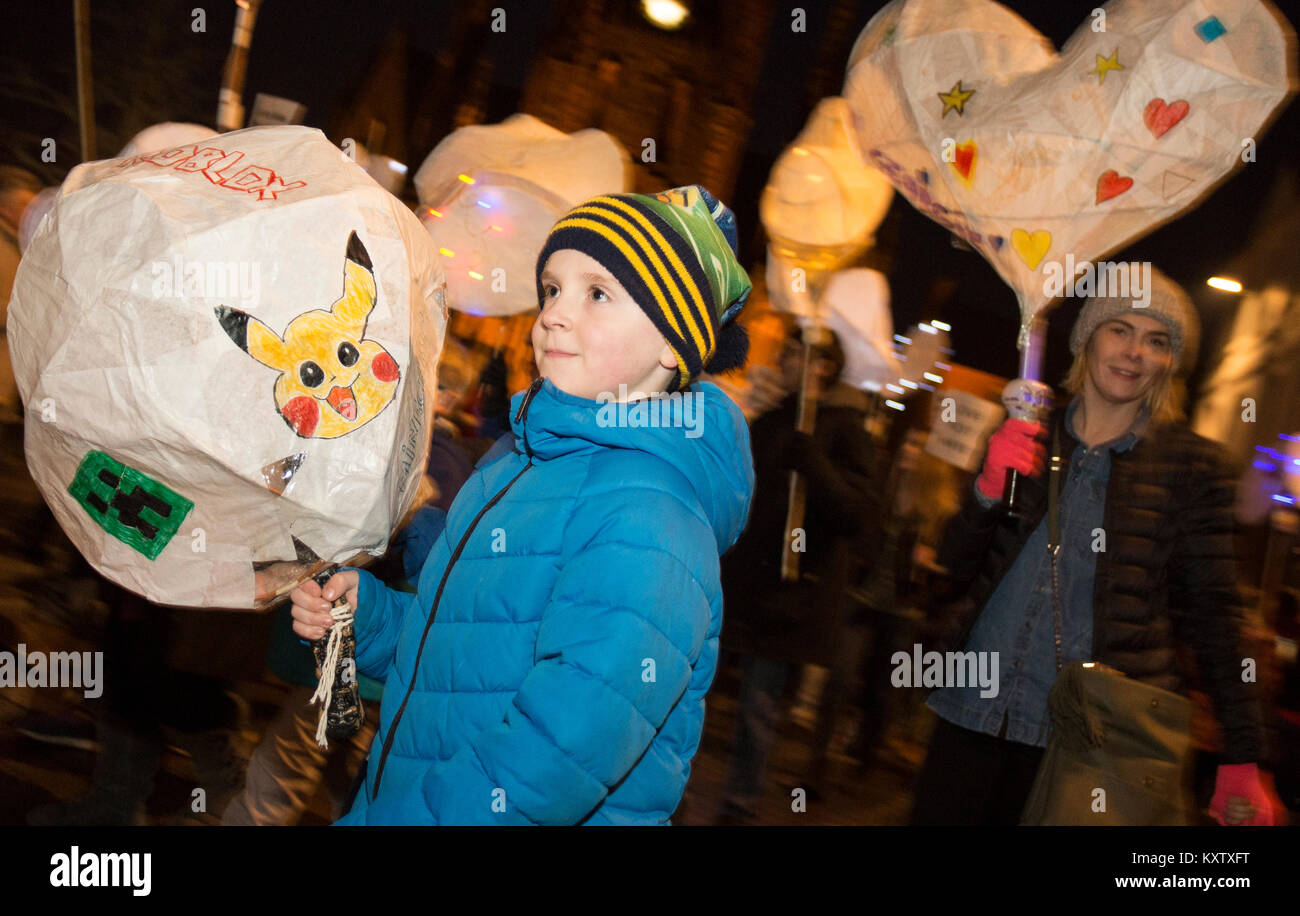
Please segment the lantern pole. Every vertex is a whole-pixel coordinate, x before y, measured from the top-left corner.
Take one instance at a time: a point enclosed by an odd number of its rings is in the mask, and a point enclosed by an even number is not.
[[[81,158],[83,162],[93,161],[97,156],[93,83],[90,37],[90,0],[74,0],[74,31]]]
[[[217,115],[217,131],[224,132],[239,129],[244,126],[245,117],[242,102],[248,56],[253,30],[262,0],[236,0],[237,11],[230,49],[224,66]]]

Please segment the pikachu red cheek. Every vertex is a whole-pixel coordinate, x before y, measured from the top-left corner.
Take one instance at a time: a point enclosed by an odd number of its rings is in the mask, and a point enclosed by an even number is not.
[[[398,366],[393,358],[387,352],[381,352],[374,357],[371,366],[372,373],[379,381],[387,383],[396,381],[399,376]]]
[[[281,411],[287,423],[302,437],[312,437],[320,418],[320,410],[315,400],[305,396],[296,396],[289,400],[284,406]]]

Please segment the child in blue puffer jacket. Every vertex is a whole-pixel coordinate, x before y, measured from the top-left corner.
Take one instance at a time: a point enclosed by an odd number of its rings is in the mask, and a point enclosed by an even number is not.
[[[715,675],[722,618],[719,559],[746,525],[754,481],[748,431],[741,411],[720,389],[698,377],[743,366],[748,341],[735,319],[751,287],[736,258],[732,213],[696,185],[651,196],[628,194],[593,198],[565,215],[552,230],[538,259],[537,283],[541,309],[531,336],[541,377],[511,402],[512,430],[484,457],[443,519],[413,596],[390,590],[365,571],[341,570],[322,589],[309,581],[292,593],[295,632],[311,641],[324,636],[330,602],[345,591],[355,613],[358,670],[387,683],[363,790],[341,824],[667,824],[684,792],[703,727],[704,699]]]

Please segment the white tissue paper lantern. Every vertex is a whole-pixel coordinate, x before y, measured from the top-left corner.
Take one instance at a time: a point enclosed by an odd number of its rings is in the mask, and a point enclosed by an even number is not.
[[[893,330],[888,280],[881,272],[863,267],[834,272],[826,279],[819,297],[814,299],[804,283],[791,283],[791,267],[769,248],[767,262],[767,282],[771,307],[795,316],[800,327],[823,325],[835,331],[845,352],[845,365],[839,379],[859,390],[877,392],[902,375],[902,366],[893,348]]]
[[[199,142],[217,136],[217,132],[207,126],[184,122],[163,122],[143,129],[130,140],[118,154],[117,158],[124,158]]]
[[[808,287],[806,270],[794,266],[779,255],[770,243],[767,250],[765,277],[770,306],[803,319],[813,320],[817,315],[817,303]]]
[[[1077,271],[1193,208],[1227,175],[1253,156],[1254,144],[1295,85],[1295,35],[1273,5],[1259,0],[1114,0],[1089,13],[1058,55],[1050,41],[1012,11],[990,0],[893,0],[869,21],[851,51],[844,90],[865,155],[915,207],[981,253],[1016,293],[1022,310],[1021,346],[1037,313],[1058,299]]]
[[[25,252],[45,216],[53,206],[59,191],[59,187],[46,187],[36,194],[24,209],[19,222],[18,242],[20,254]]]
[[[316,130],[298,125],[248,128],[139,156],[81,164],[70,174],[20,264],[10,308],[8,334],[17,383],[27,412],[26,453],[30,470],[57,519],[86,559],[104,576],[158,604],[261,609],[326,564],[384,550],[391,532],[416,495],[426,461],[438,356],[446,327],[445,286],[437,255],[417,218]]]
[[[859,148],[848,104],[844,98],[832,97],[819,101],[800,135],[776,160],[760,199],[760,216],[773,248],[783,261],[815,271],[835,266],[873,243],[873,234],[889,209],[894,193],[889,180],[866,163]]]
[[[840,379],[846,383],[861,390],[879,392],[884,386],[900,377],[903,369],[893,350],[893,330],[888,280],[880,271],[860,268],[835,272],[827,283],[820,302],[820,312],[826,325],[837,334],[845,353],[845,363]]]
[[[420,217],[440,253],[446,272],[450,307],[478,316],[507,316],[538,307],[534,266],[550,229],[565,212],[585,200],[601,194],[622,193],[630,187],[630,159],[615,138],[595,128],[566,134],[531,116],[517,113],[499,124],[463,127],[444,138],[426,159],[413,179],[421,205]]]

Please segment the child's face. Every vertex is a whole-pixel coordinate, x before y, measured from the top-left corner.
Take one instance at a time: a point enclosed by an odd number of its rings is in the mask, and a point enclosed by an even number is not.
[[[635,392],[646,394],[665,391],[676,368],[676,360],[663,335],[615,278],[595,259],[577,250],[563,249],[550,254],[540,277],[543,295],[540,312],[531,332],[538,372],[566,393],[593,400],[604,398],[619,399],[621,383],[630,396]]]

